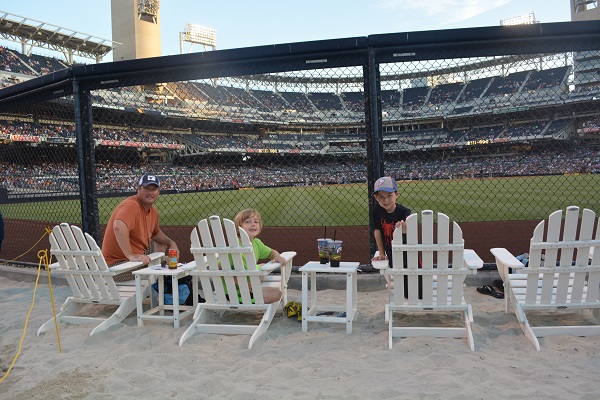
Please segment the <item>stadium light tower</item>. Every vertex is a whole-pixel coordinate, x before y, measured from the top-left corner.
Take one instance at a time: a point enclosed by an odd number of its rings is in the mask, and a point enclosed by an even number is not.
[[[535,19],[535,17],[534,13],[530,13],[528,14],[519,16],[506,19],[500,21],[500,25],[503,26],[517,25],[534,24],[538,23],[540,22]]]
[[[204,50],[206,50],[206,46],[210,46],[214,51],[216,48],[216,30],[212,28],[205,27],[200,25],[187,23],[184,32],[180,32],[180,53],[183,54],[184,53],[183,46],[183,42],[189,42],[190,46],[187,52],[190,52],[194,44],[200,44],[204,46]]]

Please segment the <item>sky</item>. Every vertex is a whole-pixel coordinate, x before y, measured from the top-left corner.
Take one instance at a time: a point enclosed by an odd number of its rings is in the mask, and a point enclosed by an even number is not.
[[[544,23],[571,21],[569,0],[371,0],[305,0],[301,2],[281,0],[237,1],[162,0],[160,7],[162,55],[180,54],[179,32],[183,31],[187,22],[216,29],[217,49],[229,49],[264,45],[361,36],[386,33],[493,26],[499,25],[502,20],[533,13],[538,21]],[[111,0],[75,0],[0,0],[0,12],[28,18],[30,24],[39,21],[105,39],[112,40],[111,19]],[[32,52],[46,56],[62,56],[47,49],[37,48]],[[0,45],[21,51],[20,43],[6,42],[0,38]],[[193,45],[191,51],[205,51],[202,45]],[[184,44],[184,52],[190,51],[190,44]],[[110,53],[103,61],[113,61]],[[88,58],[80,61],[87,63],[93,63]]]

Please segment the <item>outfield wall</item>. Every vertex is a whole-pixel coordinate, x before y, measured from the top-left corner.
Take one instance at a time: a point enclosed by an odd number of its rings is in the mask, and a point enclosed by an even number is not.
[[[475,250],[486,263],[494,263],[494,259],[489,251],[490,247],[506,247],[515,254],[520,254],[528,251],[528,244],[534,228],[539,221],[508,221],[506,222],[494,222],[460,223],[466,247]],[[303,266],[306,262],[317,260],[316,243],[316,238],[322,236],[322,227],[266,227],[259,237],[266,243],[276,243],[278,251],[297,251],[297,255],[294,260],[294,266]],[[10,234],[5,238],[1,259],[6,260],[12,260],[17,259],[18,262],[37,265],[39,261],[38,252],[50,249],[46,233],[46,228],[52,228],[51,224],[39,222],[12,220],[5,221],[11,232],[17,229],[25,230],[35,235],[29,240],[23,240]],[[337,237],[351,244],[343,246],[343,259],[350,261],[359,261],[363,266],[370,265],[369,230],[367,226],[352,226],[350,227],[331,227],[337,230]],[[190,245],[189,235],[193,227],[181,226],[164,226],[163,229],[177,242],[181,252],[181,261],[186,262],[191,261],[192,257],[189,251]]]

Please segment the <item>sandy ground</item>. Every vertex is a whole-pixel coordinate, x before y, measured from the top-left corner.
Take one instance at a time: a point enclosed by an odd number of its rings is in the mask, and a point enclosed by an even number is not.
[[[56,332],[52,331],[36,337],[37,328],[52,316],[51,300],[47,283],[39,285],[34,306],[29,316],[35,284],[0,277],[0,362],[5,378],[0,384],[0,399],[163,399],[168,398],[191,399],[216,398],[265,400],[286,398],[307,399],[488,399],[500,396],[513,399],[597,399],[600,386],[598,378],[600,337],[555,336],[540,339],[542,350],[538,353],[521,332],[514,314],[504,314],[504,301],[478,293],[473,285],[466,288],[466,299],[473,305],[475,352],[469,350],[466,339],[420,338],[394,339],[394,349],[388,351],[388,327],[382,315],[388,294],[385,290],[358,293],[358,313],[350,336],[345,333],[344,325],[311,323],[307,333],[302,333],[301,322],[278,313],[268,331],[248,350],[248,336],[195,335],[180,347],[177,341],[190,322],[190,318],[184,319],[179,330],[166,323],[150,323],[138,328],[134,312],[120,324],[91,337],[92,324],[59,326],[63,353],[59,352]],[[341,304],[344,292],[329,289],[317,292],[320,301]],[[423,323],[456,324],[457,317],[437,314],[420,317]],[[57,309],[71,292],[67,286],[54,286],[54,295]],[[18,351],[26,321],[27,329],[22,341],[21,353],[7,377],[6,372]],[[290,301],[301,301],[301,292],[290,290]],[[590,315],[561,316],[567,323]],[[405,323],[415,323],[415,317],[405,318]],[[104,306],[99,312],[107,313]]]

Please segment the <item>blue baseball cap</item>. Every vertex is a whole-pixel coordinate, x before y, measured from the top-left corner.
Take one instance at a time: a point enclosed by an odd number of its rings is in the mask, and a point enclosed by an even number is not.
[[[158,177],[158,176],[150,174],[145,174],[140,178],[139,182],[139,186],[146,187],[150,185],[155,185],[160,188],[160,181]]]

